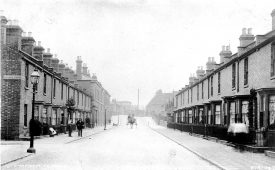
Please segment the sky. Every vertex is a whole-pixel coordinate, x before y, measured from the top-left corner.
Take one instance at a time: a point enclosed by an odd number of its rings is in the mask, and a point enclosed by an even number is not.
[[[262,34],[271,31],[271,12],[275,7],[275,0],[258,1],[254,0],[136,0],[18,0],[0,0],[0,10],[4,10],[4,14],[9,20],[17,19],[22,29],[26,32],[31,32],[36,41],[40,41],[44,48],[50,48],[53,54],[57,54],[58,58],[75,69],[77,56],[81,56],[84,63],[86,63],[91,73],[95,73],[105,89],[110,93],[112,99],[131,101],[135,106],[138,102],[138,88],[140,93],[139,100],[140,105],[146,106],[153,97],[156,91],[160,89],[164,92],[178,91],[187,84],[190,74],[195,73],[198,66],[205,68],[208,57],[214,57],[216,62],[219,63],[219,55],[222,45],[230,45],[232,53],[236,53],[242,28],[251,28],[254,35]]]

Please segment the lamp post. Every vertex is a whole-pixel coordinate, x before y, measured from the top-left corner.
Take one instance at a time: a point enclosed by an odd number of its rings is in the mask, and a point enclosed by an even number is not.
[[[31,82],[33,85],[33,93],[32,110],[32,117],[30,121],[30,124],[29,125],[31,138],[30,139],[30,148],[27,149],[27,152],[30,153],[35,153],[36,151],[33,146],[34,140],[34,134],[33,130],[34,122],[34,112],[35,96],[35,92],[37,88],[37,83],[38,85],[40,75],[39,74],[37,69],[35,69],[31,75]]]

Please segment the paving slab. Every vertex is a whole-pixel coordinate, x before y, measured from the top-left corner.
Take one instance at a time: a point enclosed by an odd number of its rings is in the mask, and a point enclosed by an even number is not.
[[[153,126],[152,129],[161,134],[181,145],[186,148],[201,156],[210,162],[218,164],[223,169],[260,169],[275,169],[275,159],[266,156],[262,153],[253,153],[236,149],[234,147],[228,146],[224,144],[211,141],[198,137],[189,135],[189,133],[179,131],[159,126]]]
[[[27,150],[29,147],[30,142],[28,141],[9,141],[1,140],[1,149],[0,147],[1,155],[1,166],[23,159],[27,157],[35,155],[36,154],[28,153],[27,154]],[[91,137],[91,136],[104,131],[104,127],[94,127],[96,128],[88,129],[84,129],[83,132],[82,137],[78,137],[78,135],[77,131],[73,131],[72,136],[73,137],[68,137],[68,134],[60,134],[56,136],[52,137],[46,137],[34,140],[34,147],[37,151],[37,152],[42,148],[49,147],[56,145],[62,145],[70,143],[87,137]],[[107,125],[107,130],[112,128],[113,127],[109,125],[108,127]]]

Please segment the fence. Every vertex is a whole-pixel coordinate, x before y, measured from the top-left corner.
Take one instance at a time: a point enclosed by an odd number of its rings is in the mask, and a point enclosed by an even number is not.
[[[203,124],[193,124],[175,123],[171,123],[171,122],[167,124],[168,129],[169,128],[176,129],[182,131],[192,133],[199,134],[204,136],[215,137],[222,140],[226,140],[231,142],[243,144],[250,144],[254,143],[255,138],[255,134],[256,135],[254,130],[250,130],[250,133],[245,135],[239,136],[235,136],[228,134],[226,126],[213,125]]]

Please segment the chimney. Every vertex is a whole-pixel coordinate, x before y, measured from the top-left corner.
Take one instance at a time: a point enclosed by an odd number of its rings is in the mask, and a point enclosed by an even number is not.
[[[191,85],[195,83],[195,78],[194,74],[191,74],[189,78],[189,85]]]
[[[50,52],[50,48],[47,48],[47,52],[43,54],[43,58],[44,64],[48,66],[49,67],[51,67],[52,63],[51,65],[52,57],[53,56]]]
[[[230,46],[222,46],[222,50],[219,54],[220,56],[220,63],[227,63],[230,59],[232,55],[232,53],[230,49]]]
[[[65,65],[62,60],[61,60],[59,64],[59,72],[63,75],[61,76],[65,77]]]
[[[78,77],[76,78],[79,80],[83,79],[82,78],[82,63],[81,56],[77,56],[76,65],[76,73]]]
[[[52,66],[55,72],[59,72],[59,59],[57,57],[57,53],[56,55],[55,53],[54,58],[51,59],[51,68]]]
[[[83,73],[84,75],[88,75],[88,68],[86,63],[84,63],[82,69],[83,69]]]
[[[74,74],[75,74],[71,67],[69,69],[69,73],[68,71],[69,75],[68,73],[69,82],[72,82],[73,84],[74,80]]]
[[[21,40],[22,36],[21,36],[23,31],[22,30],[18,25],[18,21],[16,20],[12,20],[14,21],[9,20],[6,26],[6,42],[7,46],[16,50],[20,50],[21,46]],[[2,19],[1,17],[1,21],[2,23]]]
[[[253,42],[254,42],[255,37],[254,36],[252,33],[252,28],[247,28],[249,29],[243,28],[242,30],[242,34],[239,38],[240,42],[239,51],[241,52],[246,47]]]
[[[0,38],[1,44],[6,44],[6,25],[8,22],[8,21],[4,15],[3,13],[5,12],[2,10],[0,10],[0,27],[1,27],[0,31],[1,29],[0,34]]]
[[[21,50],[27,53],[32,56],[34,44],[35,42],[34,38],[32,37],[32,33],[30,32],[29,31],[27,36],[25,32],[23,32],[23,35],[21,41]]]
[[[70,69],[66,63],[64,71],[64,77],[70,78],[69,77],[70,72],[69,74],[70,70]]]
[[[204,71],[202,66],[199,66],[196,72],[197,78],[199,79],[203,78],[205,71]]]
[[[267,39],[264,35],[256,35],[256,45],[258,45]]]
[[[38,41],[38,45],[33,48],[33,57],[40,61],[43,61],[43,55],[44,49],[41,45],[41,41]]]
[[[271,14],[272,18],[272,30],[275,30],[275,10],[274,8]]]
[[[214,57],[208,57],[208,60],[206,64],[206,68],[207,70],[211,70],[215,69],[215,66],[216,62],[214,61]]]

